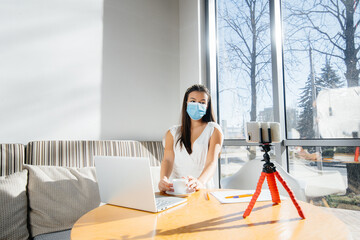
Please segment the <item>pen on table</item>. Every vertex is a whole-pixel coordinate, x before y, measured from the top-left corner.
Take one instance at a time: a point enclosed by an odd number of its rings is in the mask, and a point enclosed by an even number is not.
[[[206,200],[210,200],[209,193],[207,191],[205,194],[205,198]]]
[[[254,195],[252,194],[244,194],[242,195],[228,196],[225,197],[226,199],[231,198],[239,198],[250,197]]]

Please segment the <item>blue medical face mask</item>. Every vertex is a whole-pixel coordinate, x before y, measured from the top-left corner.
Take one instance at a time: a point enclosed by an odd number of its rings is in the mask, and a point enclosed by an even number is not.
[[[187,105],[187,112],[191,119],[192,118],[194,120],[198,120],[202,118],[205,115],[206,111],[206,104],[202,104],[194,102],[188,102]]]

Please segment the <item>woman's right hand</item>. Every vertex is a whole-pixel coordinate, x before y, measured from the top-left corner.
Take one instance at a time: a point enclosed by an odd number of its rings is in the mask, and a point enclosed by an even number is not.
[[[158,185],[159,190],[162,192],[169,191],[173,191],[173,184],[169,182],[168,178],[165,176],[164,175],[163,179],[161,179]]]

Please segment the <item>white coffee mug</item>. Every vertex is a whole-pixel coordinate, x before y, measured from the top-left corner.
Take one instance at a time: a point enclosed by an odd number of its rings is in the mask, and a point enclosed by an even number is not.
[[[187,179],[173,179],[172,184],[173,182],[174,193],[183,194],[187,193],[187,187],[186,185],[188,181]]]

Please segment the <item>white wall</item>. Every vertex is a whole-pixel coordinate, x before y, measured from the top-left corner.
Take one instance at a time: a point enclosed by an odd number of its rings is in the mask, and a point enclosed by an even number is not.
[[[10,143],[15,142],[26,143],[31,140],[44,139],[97,139],[100,135],[100,95],[101,73],[102,31],[102,0],[1,0],[0,6],[0,143]]]
[[[109,139],[161,140],[169,126],[180,123],[180,113],[183,96],[188,87],[197,83],[205,83],[205,67],[204,0],[199,0],[104,0],[104,43],[103,66],[102,103],[102,132],[101,138]]]
[[[204,21],[203,0],[17,0],[1,0],[0,8],[0,143],[22,142],[43,139],[116,139],[161,140],[168,127],[179,123],[181,104],[184,92],[192,84],[205,82],[205,56],[202,44],[204,40],[203,27],[197,21]]]
[[[161,140],[168,128],[173,125],[178,123],[180,106],[179,99],[179,7],[178,0],[104,0],[104,39],[103,62],[103,74],[101,114],[102,138],[111,139]]]
[[[180,84],[179,88],[180,94],[180,101],[182,101],[185,92],[187,88],[194,84],[206,84],[206,54],[205,23],[205,7],[204,0],[179,0],[180,12],[180,26],[179,30],[180,38]]]

